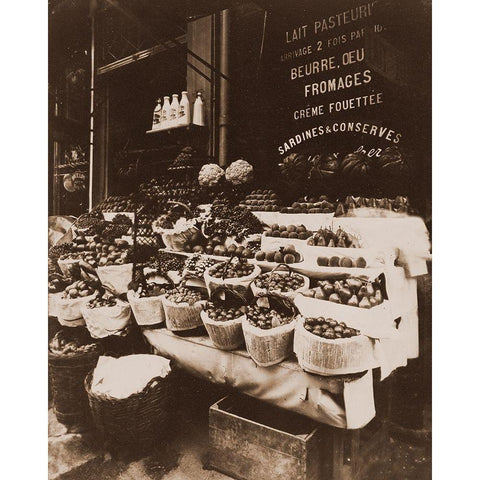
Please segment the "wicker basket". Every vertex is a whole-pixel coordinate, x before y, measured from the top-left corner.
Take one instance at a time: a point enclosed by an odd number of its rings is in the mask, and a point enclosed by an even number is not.
[[[168,300],[165,295],[162,295],[162,302],[165,313],[165,320],[167,329],[171,331],[184,331],[194,329],[203,325],[203,324],[200,314],[205,304],[205,300],[196,301],[192,306],[187,303],[175,303]]]
[[[233,350],[239,348],[244,342],[244,338],[242,330],[242,320],[247,317],[243,315],[235,319],[223,322],[212,320],[203,309],[201,313],[201,318],[204,324],[210,338],[216,347],[223,350]]]
[[[68,425],[76,423],[86,422],[89,416],[88,398],[84,388],[84,381],[86,376],[96,365],[102,350],[100,346],[94,351],[84,352],[76,354],[60,355],[49,352],[48,357],[50,385],[51,387],[55,414],[59,422]]]
[[[165,321],[165,314],[161,296],[144,297],[142,298],[139,297],[130,289],[127,294],[127,298],[135,318],[136,322],[139,326],[145,326],[161,324]]]
[[[281,362],[290,356],[293,352],[293,342],[295,323],[295,317],[290,323],[267,330],[263,330],[250,324],[246,317],[242,321],[242,328],[244,335],[247,352],[257,365],[264,367],[272,366]]]
[[[267,288],[260,288],[255,285],[255,279],[250,285],[250,287],[254,296],[257,297],[270,293],[274,293],[281,297],[287,298],[293,301],[299,292],[305,291],[309,289],[310,281],[309,277],[298,273],[295,274],[300,276],[304,279],[304,283],[299,289],[284,292],[272,289],[268,284]],[[269,279],[271,280],[273,273],[276,273],[282,275],[292,275],[293,273],[292,269],[290,268],[288,264],[280,263],[274,269],[269,272]],[[284,267],[286,270],[279,270],[280,267]]]
[[[91,385],[93,374],[93,370],[86,376],[84,384],[93,420],[96,427],[102,436],[106,444],[116,449],[123,446],[146,447],[161,439],[164,435],[169,423],[172,401],[175,397],[173,390],[172,372],[165,378],[157,377],[151,380],[142,391],[123,399],[118,399],[105,395],[98,395],[91,392]]]

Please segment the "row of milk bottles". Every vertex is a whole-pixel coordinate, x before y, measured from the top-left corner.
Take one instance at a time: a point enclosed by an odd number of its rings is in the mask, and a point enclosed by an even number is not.
[[[180,102],[177,94],[173,94],[171,103],[169,96],[163,96],[163,104],[160,97],[158,100],[153,113],[153,119],[152,130],[162,130],[191,125],[190,123],[201,126],[205,126],[204,117],[204,106],[201,92],[198,92],[193,107],[193,117],[191,120],[190,104],[187,93],[187,91],[182,91]]]

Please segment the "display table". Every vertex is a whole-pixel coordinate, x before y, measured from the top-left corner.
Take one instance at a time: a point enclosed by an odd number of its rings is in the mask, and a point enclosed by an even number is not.
[[[373,388],[373,378],[371,370],[362,375],[330,377],[308,374],[301,369],[294,357],[279,364],[268,368],[258,367],[243,349],[228,352],[215,348],[208,336],[180,337],[161,327],[160,329],[144,329],[142,333],[158,354],[167,357],[189,373],[215,383],[237,389],[241,392],[264,401],[309,417],[316,421],[340,428],[349,429],[363,428],[375,415]]]

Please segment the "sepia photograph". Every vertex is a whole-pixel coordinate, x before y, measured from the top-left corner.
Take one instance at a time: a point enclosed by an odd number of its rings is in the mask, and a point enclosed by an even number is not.
[[[45,278],[48,274],[48,333],[39,338],[48,375],[41,377],[48,398],[48,480],[428,480],[432,478],[432,1],[423,0],[48,0],[48,75],[48,176],[48,273],[45,247],[42,294],[46,304]]]

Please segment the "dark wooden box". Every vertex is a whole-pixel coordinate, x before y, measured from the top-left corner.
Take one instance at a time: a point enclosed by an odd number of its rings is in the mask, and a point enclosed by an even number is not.
[[[227,396],[211,406],[209,412],[209,459],[210,467],[240,480],[320,480],[321,452],[317,424],[307,418],[272,406],[251,398]]]

